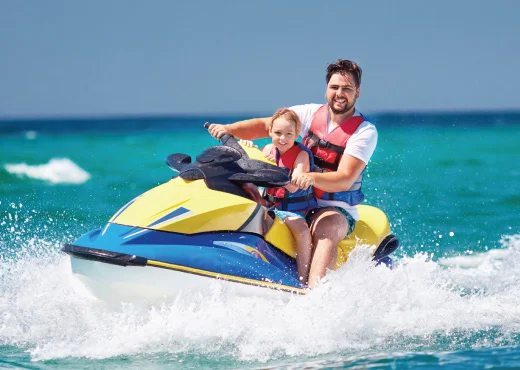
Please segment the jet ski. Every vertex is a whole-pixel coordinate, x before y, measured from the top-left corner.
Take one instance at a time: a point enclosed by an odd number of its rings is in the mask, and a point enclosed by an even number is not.
[[[272,211],[265,207],[257,187],[271,188],[284,186],[290,182],[288,171],[269,162],[257,148],[242,147],[231,135],[223,135],[219,145],[205,149],[194,160],[188,155],[179,153],[168,155],[166,164],[177,173],[168,181],[136,197],[116,212],[104,227],[90,231],[70,244],[63,245],[62,251],[70,255],[72,271],[92,295],[106,301],[151,301],[178,296],[182,292],[204,291],[216,281],[233,288],[239,294],[249,295],[281,293],[307,294],[308,288],[298,280],[295,258],[296,246],[291,233],[287,227]],[[391,233],[387,217],[380,209],[367,205],[359,205],[360,218],[353,232],[338,245],[337,269],[346,262],[351,251],[359,245],[371,248],[373,261],[391,266],[392,261],[389,255],[395,251],[399,244],[397,237]]]

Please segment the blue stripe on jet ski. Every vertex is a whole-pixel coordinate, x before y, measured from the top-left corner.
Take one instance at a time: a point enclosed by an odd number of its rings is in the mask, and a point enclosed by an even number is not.
[[[191,211],[183,207],[179,207],[172,212],[166,215],[152,223],[147,226],[147,227],[151,227],[158,224],[168,220],[179,216],[188,212],[190,212]]]
[[[73,243],[77,246],[133,255],[164,263],[220,274],[255,280],[261,280],[296,288],[305,287],[297,280],[296,261],[268,243],[259,235],[253,233],[226,231],[190,234],[184,234],[125,226],[126,225],[111,224],[102,237],[99,231],[86,234]],[[262,253],[264,259],[257,253]]]

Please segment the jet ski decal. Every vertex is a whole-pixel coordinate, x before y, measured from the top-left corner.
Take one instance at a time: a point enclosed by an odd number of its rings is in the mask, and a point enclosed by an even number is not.
[[[190,210],[183,207],[179,207],[173,211],[148,225],[146,226],[148,227],[157,226],[157,225],[167,221],[173,221],[171,220],[181,217],[179,216],[185,217],[194,213],[190,211]]]

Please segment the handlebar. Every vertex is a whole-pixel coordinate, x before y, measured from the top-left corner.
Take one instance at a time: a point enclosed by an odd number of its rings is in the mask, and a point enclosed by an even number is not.
[[[221,145],[230,147],[238,151],[242,156],[242,158],[247,159],[249,158],[248,154],[245,151],[240,145],[237,141],[235,137],[230,134],[223,134],[219,139]],[[208,129],[208,131],[211,124],[209,121],[204,124],[204,128]]]

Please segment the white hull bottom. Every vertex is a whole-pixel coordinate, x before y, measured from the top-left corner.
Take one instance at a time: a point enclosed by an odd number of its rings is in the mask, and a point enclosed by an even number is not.
[[[245,296],[265,296],[281,298],[289,298],[290,292],[260,286],[218,279],[180,271],[149,266],[142,267],[134,266],[126,267],[82,259],[71,258],[72,271],[92,295],[104,301],[113,303],[123,301],[129,302],[144,301],[150,303],[172,299],[182,293],[202,293],[211,291],[211,284],[217,281],[225,289],[231,289],[235,294]]]

